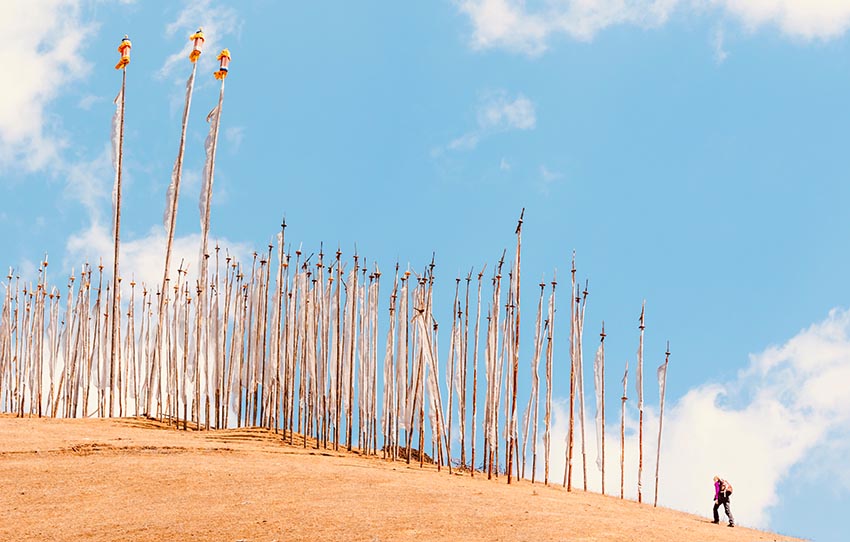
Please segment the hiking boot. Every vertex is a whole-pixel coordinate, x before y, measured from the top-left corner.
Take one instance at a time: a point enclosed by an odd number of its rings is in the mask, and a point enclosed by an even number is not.
[[[714,520],[716,521],[712,521],[713,524],[719,524],[719,520]]]
[[[735,524],[730,522],[728,525],[728,527],[735,527]]]

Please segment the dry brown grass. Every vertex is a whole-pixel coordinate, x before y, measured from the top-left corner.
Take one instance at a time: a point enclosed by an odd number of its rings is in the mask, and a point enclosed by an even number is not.
[[[99,420],[20,419],[0,415],[0,541],[35,540],[100,540],[288,541],[303,540],[388,541],[403,540],[452,541],[602,541],[751,542],[795,539],[743,528],[732,529],[711,524],[707,518],[603,496],[524,482],[512,484],[459,474],[358,455],[283,443],[279,435],[257,428],[221,431],[180,431],[159,422],[140,418]]]

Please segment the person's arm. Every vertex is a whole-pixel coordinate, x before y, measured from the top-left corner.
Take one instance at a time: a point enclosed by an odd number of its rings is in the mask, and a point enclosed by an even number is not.
[[[715,482],[715,494],[714,499],[716,502],[719,498],[720,494],[720,482],[718,481],[719,482]]]

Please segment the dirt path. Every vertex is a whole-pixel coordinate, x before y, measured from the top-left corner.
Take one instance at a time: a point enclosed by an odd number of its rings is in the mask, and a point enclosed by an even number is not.
[[[525,482],[509,486],[482,476],[455,475],[357,455],[285,445],[272,433],[257,429],[210,432],[179,432],[144,419],[96,420],[19,419],[0,416],[0,540],[100,540],[285,541],[310,540],[381,541],[605,541],[750,542],[794,539],[739,527],[734,529],[711,524],[706,518],[583,492],[566,493],[563,489]]]

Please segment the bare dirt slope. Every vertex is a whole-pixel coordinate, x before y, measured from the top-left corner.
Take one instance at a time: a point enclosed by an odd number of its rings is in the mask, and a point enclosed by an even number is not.
[[[92,540],[293,541],[297,540],[430,541],[604,541],[751,542],[795,539],[738,527],[733,529],[711,524],[709,519],[603,496],[525,482],[510,485],[481,476],[454,475],[397,462],[286,445],[274,434],[257,428],[214,432],[179,431],[145,419],[77,420],[0,418],[0,541],[41,540]]]

